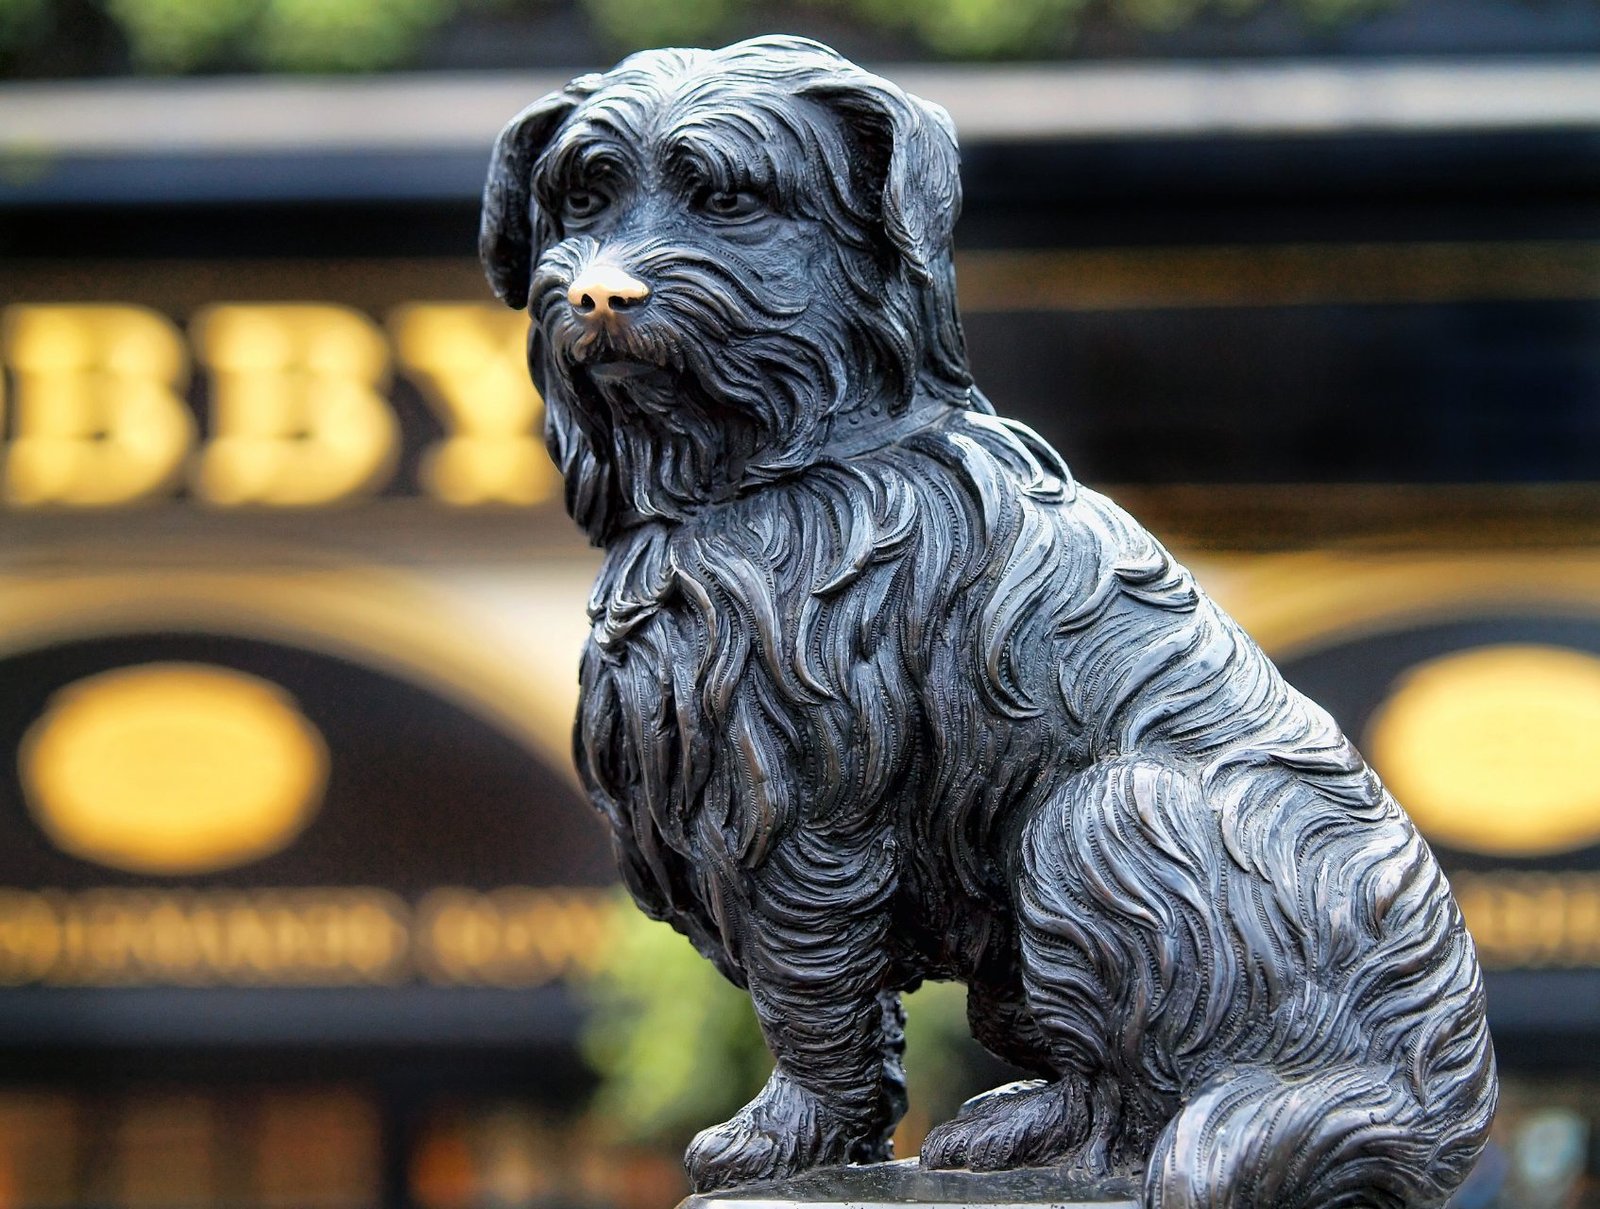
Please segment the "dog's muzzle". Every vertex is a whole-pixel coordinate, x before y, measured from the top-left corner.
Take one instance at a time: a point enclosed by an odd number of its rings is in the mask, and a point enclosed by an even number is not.
[[[573,280],[567,291],[568,303],[577,315],[590,323],[601,323],[640,306],[649,298],[649,287],[617,266],[602,260],[595,260],[586,265]]]

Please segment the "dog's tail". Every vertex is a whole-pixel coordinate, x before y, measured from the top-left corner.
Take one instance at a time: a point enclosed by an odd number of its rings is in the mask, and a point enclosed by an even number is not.
[[[1165,1128],[1151,1157],[1143,1189],[1146,1209],[1418,1209],[1440,1205],[1468,1173],[1486,1134],[1495,1105],[1493,1059],[1486,1030],[1480,1030],[1475,1077],[1464,1080],[1446,1096],[1463,1103],[1425,1105],[1397,1072],[1354,1063],[1320,1069],[1303,1079],[1285,1076],[1265,1067],[1232,1068],[1209,1079]]]

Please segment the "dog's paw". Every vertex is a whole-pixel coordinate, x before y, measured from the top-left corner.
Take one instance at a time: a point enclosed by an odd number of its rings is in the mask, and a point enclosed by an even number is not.
[[[1034,1080],[1007,1084],[965,1102],[956,1117],[931,1129],[923,1143],[919,1160],[924,1167],[941,1169],[960,1168],[981,1171],[1045,1165],[1073,1159],[1084,1137],[1086,1123],[1076,1086],[1068,1081],[1046,1082]]]
[[[699,1132],[686,1153],[685,1164],[693,1190],[707,1192],[747,1183],[777,1179],[814,1167],[841,1164],[860,1159],[863,1142],[861,1125],[842,1116],[817,1097],[776,1070],[760,1094],[729,1121]]]

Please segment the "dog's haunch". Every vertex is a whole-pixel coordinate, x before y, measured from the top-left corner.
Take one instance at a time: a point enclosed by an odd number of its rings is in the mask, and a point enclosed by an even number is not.
[[[1028,429],[997,417],[969,378],[949,244],[961,194],[949,117],[814,42],[774,36],[719,49],[646,51],[534,103],[500,134],[485,195],[481,249],[496,294],[531,313],[530,359],[571,513],[606,554],[592,598],[575,748],[580,775],[613,834],[624,881],[645,911],[674,925],[750,995],[777,1065],[765,1089],[732,1120],[701,1132],[687,1155],[694,1186],[707,1190],[830,1164],[884,1159],[905,1104],[899,994],[930,978],[965,982],[975,1036],[1036,1079],[974,1100],[927,1136],[923,1165],[980,1169],[1056,1165],[1093,1173],[1142,1173],[1148,1209],[1439,1206],[1470,1169],[1493,1116],[1496,1088],[1479,968],[1444,877],[1410,821],[1324,711],[1301,696],[1153,538],[1111,502],[1077,484],[1055,451]]]

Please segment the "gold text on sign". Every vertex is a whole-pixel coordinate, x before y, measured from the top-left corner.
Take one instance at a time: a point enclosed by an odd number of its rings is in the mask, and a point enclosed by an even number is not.
[[[0,985],[114,986],[125,985],[378,985],[400,982],[409,970],[408,917],[404,902],[386,891],[371,889],[236,891],[153,891],[108,889],[81,892],[0,890]]]
[[[0,349],[15,379],[13,437],[4,459],[4,497],[13,504],[116,505],[168,492],[178,484],[197,426],[182,396],[189,374],[182,338],[163,316],[136,307],[86,306],[10,307],[0,319]]]
[[[398,425],[381,392],[387,385],[387,346],[372,322],[353,310],[327,305],[246,306],[225,304],[202,311],[191,326],[198,352],[211,374],[214,433],[200,457],[195,486],[202,497],[217,504],[318,505],[355,497],[381,486],[393,473],[399,442]]]
[[[438,887],[413,906],[387,890],[367,887],[251,890],[157,890],[104,888],[78,892],[0,888],[0,985],[95,986],[378,986],[420,981],[436,985],[530,987],[589,976],[604,959],[621,901],[609,891],[585,889],[509,887],[487,892],[453,887]]]
[[[1482,965],[1491,969],[1524,968],[1575,968],[1600,966],[1600,873],[1585,871],[1545,872],[1494,871],[1456,874],[1450,880]]]
[[[388,396],[394,365],[414,383],[445,432],[422,456],[422,489],[447,504],[531,505],[552,496],[558,480],[541,443],[542,404],[524,369],[527,317],[487,303],[410,303],[393,311],[386,329],[359,311],[329,304],[225,304],[204,308],[191,322],[188,343],[174,322],[150,309],[129,305],[14,305],[0,314],[0,358],[12,379],[9,420],[0,382],[0,431],[12,434],[0,460],[0,497],[13,506],[115,507],[169,496],[186,486],[198,500],[220,507],[304,508],[335,504],[379,492],[394,478],[403,430]],[[191,370],[191,343],[205,398],[199,422],[186,397]]]
[[[425,896],[416,910],[416,949],[424,976],[439,983],[533,986],[562,976],[591,974],[604,959],[616,901],[587,891],[556,891],[511,887],[487,893],[453,889],[438,889]]]
[[[398,308],[388,317],[400,362],[447,425],[446,439],[429,451],[421,471],[430,493],[452,504],[504,503],[532,504],[551,495],[557,484],[557,472],[546,454],[539,430],[543,402],[529,384],[525,364],[526,322],[501,308],[469,304],[409,304]]]

